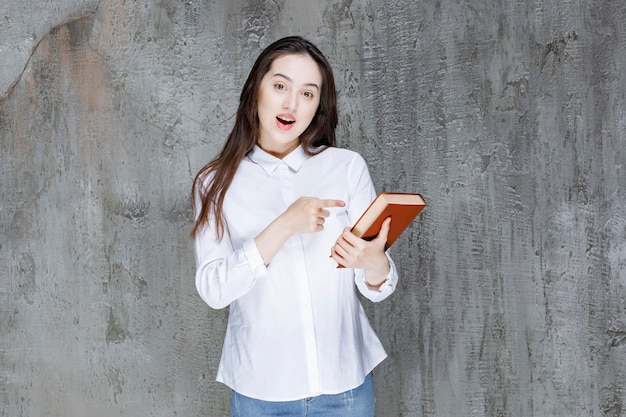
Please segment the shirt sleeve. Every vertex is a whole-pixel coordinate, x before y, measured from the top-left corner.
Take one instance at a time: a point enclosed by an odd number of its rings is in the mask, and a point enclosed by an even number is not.
[[[376,193],[366,164],[364,160],[359,154],[355,154],[355,156],[351,162],[348,171],[348,182],[351,190],[350,195],[350,202],[348,210],[350,221],[354,224],[376,196]],[[386,280],[379,289],[371,289],[367,284],[365,277],[365,271],[361,269],[355,269],[355,282],[362,295],[374,302],[382,301],[394,292],[397,285],[398,279],[397,269],[393,261],[388,252],[385,252],[390,264],[390,270]]]
[[[205,228],[198,232],[194,242],[196,268],[195,281],[197,290],[200,296],[211,308],[218,309],[226,307],[233,301],[244,295],[254,287],[256,281],[267,275],[267,268],[253,238],[246,240],[240,248],[234,248],[227,230],[221,240],[217,238],[214,218],[211,216]],[[199,212],[199,205],[195,212]],[[197,203],[201,200],[196,198]]]

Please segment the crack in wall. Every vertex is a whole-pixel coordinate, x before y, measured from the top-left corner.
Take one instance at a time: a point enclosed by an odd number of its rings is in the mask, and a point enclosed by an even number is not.
[[[61,28],[65,26],[86,18],[94,17],[100,4],[100,1],[93,11],[74,17],[68,19],[59,24],[58,24],[53,27],[43,36],[40,39],[34,47],[27,59],[23,68],[14,80],[8,87],[6,91],[0,95],[0,101],[5,100],[12,92],[22,79],[25,73],[28,69],[41,44],[51,36],[51,34],[57,31]]]

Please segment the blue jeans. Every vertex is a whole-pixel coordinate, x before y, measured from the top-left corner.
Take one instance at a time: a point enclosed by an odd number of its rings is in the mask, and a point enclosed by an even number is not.
[[[361,386],[343,393],[332,395],[322,395],[295,401],[279,402],[274,402],[259,400],[247,397],[232,391],[231,403],[232,417],[271,417],[275,416],[288,417],[374,417],[375,407],[375,400],[373,383],[371,374],[369,374]]]

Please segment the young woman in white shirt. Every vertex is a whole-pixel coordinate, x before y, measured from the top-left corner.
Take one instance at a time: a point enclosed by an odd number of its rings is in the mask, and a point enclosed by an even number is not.
[[[335,130],[337,123],[336,93],[332,69],[320,50],[302,37],[286,37],[271,44],[258,57],[243,88],[234,126],[220,154],[199,171],[193,185],[195,220],[192,236],[195,240],[197,290],[204,301],[214,309],[229,307],[229,318],[217,379],[232,388],[231,408],[234,417],[284,416],[363,417],[373,416],[375,403],[371,372],[387,355],[369,323],[356,292],[375,302],[383,300],[394,291],[398,279],[396,268],[384,249],[390,220],[386,220],[378,237],[370,241],[362,240],[351,233],[349,229],[376,196],[365,161],[358,153],[335,147]]]

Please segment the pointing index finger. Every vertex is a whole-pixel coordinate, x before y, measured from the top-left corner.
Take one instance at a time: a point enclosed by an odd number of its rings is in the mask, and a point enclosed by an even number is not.
[[[343,207],[345,206],[345,202],[341,200],[333,199],[321,199],[320,202],[320,207],[324,208],[329,207]]]

